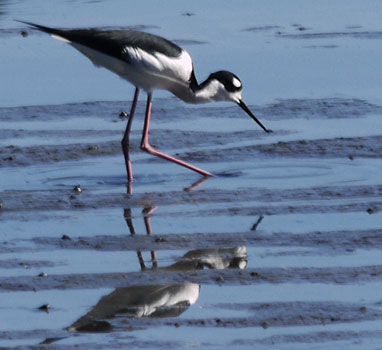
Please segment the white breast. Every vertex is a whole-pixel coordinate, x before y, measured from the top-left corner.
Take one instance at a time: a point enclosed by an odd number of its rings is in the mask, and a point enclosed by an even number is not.
[[[174,86],[182,85],[188,87],[188,81],[193,69],[192,60],[189,54],[185,50],[176,58],[166,56],[160,53],[151,54],[139,48],[125,47],[124,50],[129,61],[128,62],[102,53],[98,51],[77,43],[69,43],[75,48],[90,59],[96,66],[105,68],[111,71],[130,82],[135,86],[143,89],[147,91],[151,91],[157,89],[173,90]]]

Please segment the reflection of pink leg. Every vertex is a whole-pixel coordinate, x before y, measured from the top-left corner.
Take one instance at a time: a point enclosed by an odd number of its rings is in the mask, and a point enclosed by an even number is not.
[[[195,182],[191,185],[189,187],[185,188],[184,189],[185,192],[190,192],[192,191],[199,186],[209,179],[209,177],[204,177]]]
[[[130,232],[131,236],[133,236],[136,234],[132,220],[132,214],[131,209],[124,209],[124,217]],[[145,263],[143,257],[142,252],[138,250],[137,253],[137,255],[141,269],[142,271],[147,269],[146,268]]]
[[[135,231],[132,220],[132,213],[130,208],[125,208],[124,211],[124,217],[127,225],[129,229],[130,233],[132,236],[135,235]]]
[[[152,92],[148,93],[146,112],[145,117],[144,128],[142,136],[141,145],[140,144],[141,149],[152,155],[159,157],[183,166],[200,174],[204,176],[213,176],[212,174],[178,159],[156,150],[149,143],[148,135],[149,131],[149,126],[151,113],[152,99]]]
[[[146,270],[146,268],[142,253],[139,249],[137,252],[137,255],[141,269],[142,271]]]
[[[129,157],[130,139],[130,133],[133,119],[137,103],[139,93],[139,89],[137,88],[136,88],[130,112],[129,117],[124,134],[122,141],[121,141],[123,153],[124,155],[127,174],[128,180],[129,183],[133,180],[133,176],[131,162]]]
[[[144,216],[144,221],[147,235],[152,235],[151,223],[151,219],[150,217],[157,207],[153,206],[155,207],[150,207],[144,208],[142,212]],[[156,251],[154,250],[151,251],[152,268],[155,269],[158,267],[157,260]]]

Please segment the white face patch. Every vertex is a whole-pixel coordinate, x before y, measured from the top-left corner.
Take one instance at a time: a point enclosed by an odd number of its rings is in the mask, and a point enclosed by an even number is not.
[[[237,87],[235,88],[239,88],[243,85],[241,83],[237,78],[233,77],[232,82],[233,86]]]
[[[217,80],[213,79],[215,80],[210,81],[209,84],[195,94],[196,100],[199,103],[214,101],[231,101],[239,103],[242,97],[242,91],[240,90],[233,92],[228,92],[225,88],[223,84]]]
[[[242,93],[241,91],[237,91],[237,92],[230,93],[229,96],[228,100],[238,103],[239,103],[242,98]]]

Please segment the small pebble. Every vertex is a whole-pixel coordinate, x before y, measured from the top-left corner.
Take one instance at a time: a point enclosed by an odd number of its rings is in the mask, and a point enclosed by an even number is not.
[[[263,329],[267,329],[269,327],[269,323],[267,321],[263,321],[261,324],[261,325]]]
[[[22,32],[21,30],[21,34],[23,37],[27,37],[28,36],[28,32],[24,30]]]
[[[90,146],[86,149],[89,151],[98,151],[99,150],[99,146],[95,145],[91,145],[93,146]]]
[[[364,306],[360,308],[360,311],[364,313],[367,312],[367,307],[364,307]]]
[[[48,313],[50,312],[50,306],[49,304],[45,304],[41,306],[38,308],[38,309],[42,311],[44,311]]]
[[[181,327],[179,326],[181,325],[177,322],[173,325],[177,328]]]
[[[367,211],[368,214],[373,214],[377,212],[378,210],[375,208],[368,208]]]
[[[81,185],[78,185],[74,187],[73,190],[74,191],[79,194],[82,193],[83,190],[82,189],[80,186]]]

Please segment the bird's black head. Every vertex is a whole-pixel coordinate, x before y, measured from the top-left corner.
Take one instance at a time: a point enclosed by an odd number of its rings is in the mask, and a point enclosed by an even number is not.
[[[199,85],[197,95],[198,93],[199,97],[205,101],[232,101],[236,103],[259,125],[264,131],[269,132],[265,127],[255,116],[249,109],[245,104],[242,99],[242,83],[240,79],[234,74],[228,71],[219,71],[214,73],[213,73],[208,77],[206,81]]]
[[[234,92],[238,92],[242,90],[242,84],[239,78],[234,74],[228,71],[217,71],[219,72],[212,73],[207,80],[216,80],[223,84],[224,87],[226,91],[234,93]]]
[[[230,72],[226,71],[217,71],[219,72],[212,73],[206,81],[211,81],[215,80],[222,84],[225,90],[223,94],[225,100],[230,100],[235,102],[256,122],[264,131],[269,132],[265,127],[255,116],[249,109],[245,104],[242,99],[242,83],[240,79],[234,74]]]

